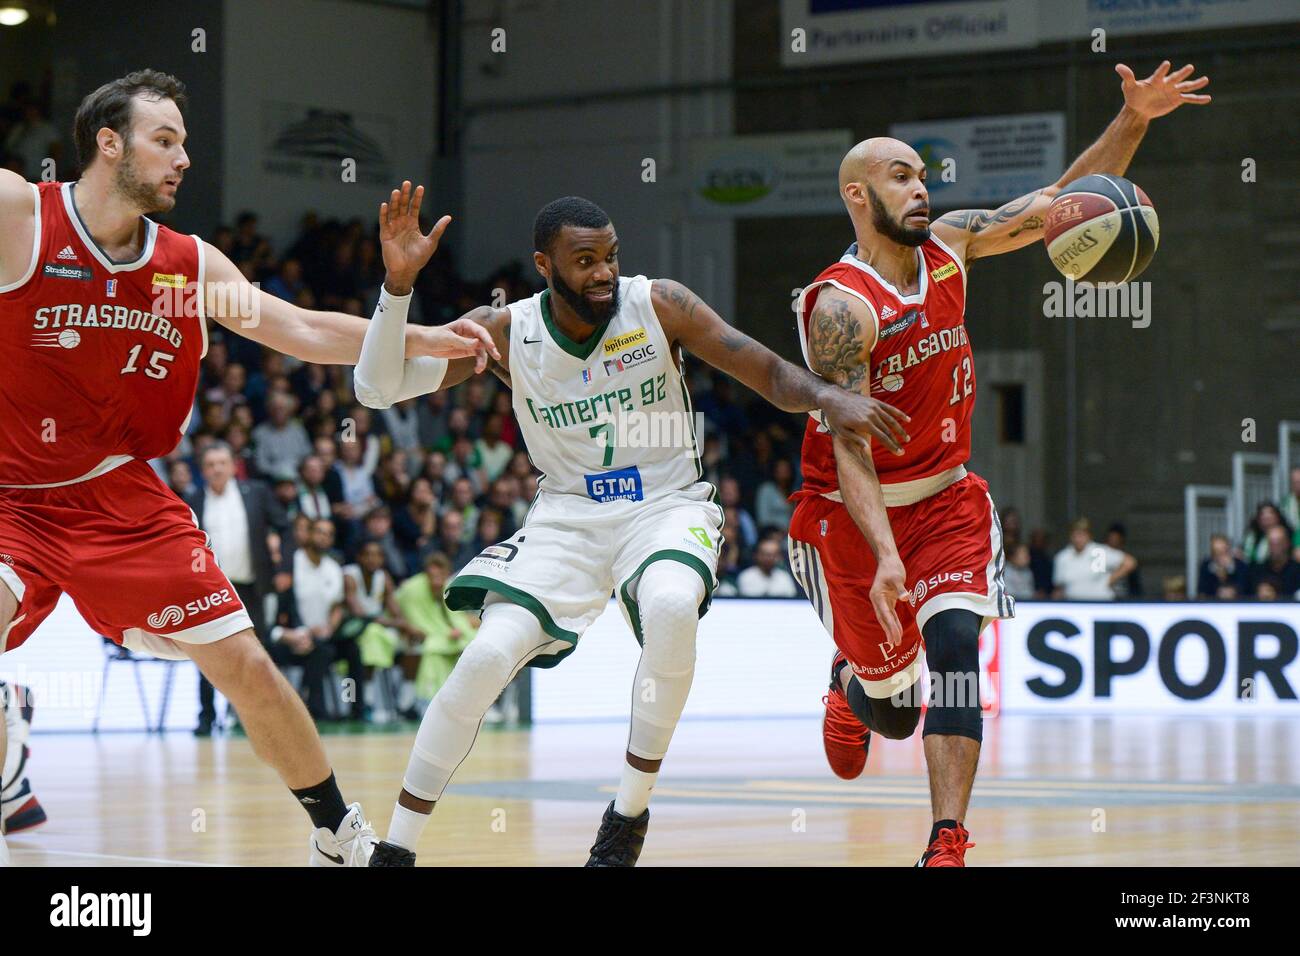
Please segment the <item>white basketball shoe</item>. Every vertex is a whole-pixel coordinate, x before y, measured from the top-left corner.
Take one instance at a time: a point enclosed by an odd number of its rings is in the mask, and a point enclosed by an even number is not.
[[[367,867],[377,838],[372,826],[365,818],[359,803],[352,803],[337,831],[332,832],[323,827],[315,829],[310,840],[311,847],[309,861],[310,866],[336,866]]]
[[[0,825],[6,833],[15,834],[40,826],[48,820],[46,813],[34,794],[26,772],[30,751],[28,743],[33,712],[31,696],[27,688],[0,681],[0,705],[3,705],[7,736],[6,758],[0,772]]]

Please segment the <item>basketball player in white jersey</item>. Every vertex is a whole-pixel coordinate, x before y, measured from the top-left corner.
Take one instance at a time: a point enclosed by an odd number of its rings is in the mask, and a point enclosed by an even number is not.
[[[723,515],[713,486],[702,479],[681,356],[684,349],[733,376],[785,411],[821,410],[830,429],[865,446],[867,434],[896,447],[903,430],[882,404],[839,388],[783,360],[727,323],[675,281],[620,277],[617,236],[607,214],[588,200],[566,196],[541,209],[534,226],[535,266],[548,283],[546,291],[499,309],[482,306],[465,316],[489,329],[499,355],[491,369],[511,387],[514,410],[534,463],[545,473],[523,526],[514,536],[479,553],[447,586],[449,608],[483,610],[483,625],[421,721],[388,835],[370,860],[373,866],[414,866],[416,842],[454,771],[469,753],[486,710],[523,666],[553,666],[573,651],[580,636],[606,608],[611,591],[643,650],[636,676],[630,735],[619,790],[605,813],[587,866],[634,866],[647,833],[649,797],[693,679],[697,620],[706,611],[715,585]],[[355,374],[357,397],[376,409],[461,381],[475,372],[472,361],[401,357],[408,284],[386,284]],[[381,231],[413,228],[418,236],[418,194],[391,198],[399,222],[381,223]],[[444,217],[426,240],[434,246],[449,220]]]

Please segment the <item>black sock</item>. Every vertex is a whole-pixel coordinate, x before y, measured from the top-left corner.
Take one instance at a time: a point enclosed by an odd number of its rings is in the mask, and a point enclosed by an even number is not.
[[[327,779],[312,787],[291,791],[308,813],[315,827],[328,829],[332,832],[336,832],[348,811],[332,771]]]
[[[955,830],[959,824],[956,820],[947,819],[938,821],[933,824],[930,839],[932,845],[937,838],[941,829],[950,829]]]

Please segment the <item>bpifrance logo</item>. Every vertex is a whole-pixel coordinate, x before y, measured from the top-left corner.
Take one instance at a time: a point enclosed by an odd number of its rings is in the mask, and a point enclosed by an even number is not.
[[[603,341],[603,351],[606,356],[615,355],[641,344],[648,342],[648,335],[644,327],[639,327],[632,331]]]

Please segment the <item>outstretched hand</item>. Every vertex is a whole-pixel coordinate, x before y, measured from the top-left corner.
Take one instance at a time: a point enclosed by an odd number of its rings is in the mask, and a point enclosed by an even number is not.
[[[490,358],[501,361],[501,355],[487,328],[471,320],[463,317],[443,325],[428,329],[427,354],[437,357],[449,359],[475,357],[475,373],[483,373]]]
[[[392,294],[400,295],[408,293],[419,271],[429,260],[437,248],[440,240],[451,220],[451,216],[442,216],[427,235],[421,232],[419,218],[424,191],[422,184],[413,191],[411,181],[404,181],[400,190],[394,189],[388,201],[381,204],[379,215],[380,238],[383,259],[388,275],[384,284]]]
[[[903,455],[902,444],[910,440],[903,423],[911,421],[910,416],[898,409],[878,400],[837,387],[823,404],[823,421],[832,434],[856,444],[869,456],[871,452],[869,439],[873,438],[884,443],[894,455]]]
[[[1208,85],[1210,79],[1204,75],[1194,80],[1187,80],[1195,68],[1190,63],[1170,74],[1171,63],[1165,59],[1151,76],[1143,80],[1137,80],[1132,70],[1126,64],[1116,64],[1115,69],[1122,79],[1122,89],[1126,105],[1144,118],[1149,119],[1168,114],[1186,102],[1201,105],[1211,102],[1211,95],[1194,93]]]

